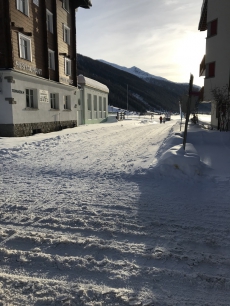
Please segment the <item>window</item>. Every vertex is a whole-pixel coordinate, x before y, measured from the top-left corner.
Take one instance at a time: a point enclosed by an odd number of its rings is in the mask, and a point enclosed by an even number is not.
[[[67,11],[69,12],[69,0],[63,0],[63,8]]]
[[[94,95],[94,111],[97,111],[97,97],[98,96]]]
[[[88,113],[87,119],[91,120],[92,118],[92,98],[91,94],[88,93],[87,96],[87,104],[88,110],[87,115]]]
[[[91,94],[88,94],[87,103],[88,101],[87,105],[88,103],[88,109],[90,112],[92,108],[91,101]]]
[[[36,90],[30,89],[26,89],[26,107],[29,108],[35,108],[37,107],[36,94]]]
[[[69,46],[70,44],[70,28],[65,25],[63,25],[63,38],[64,42],[68,44]]]
[[[52,93],[50,93],[50,105],[51,109],[59,109],[58,96],[58,94]]]
[[[100,95],[99,100],[99,118],[102,118],[102,98]]]
[[[53,14],[48,10],[46,10],[46,14],[47,30],[51,33],[53,33]]]
[[[31,48],[31,39],[28,37],[19,33],[19,48],[20,58],[27,59],[25,60],[32,61]]]
[[[64,109],[67,110],[71,110],[71,105],[70,96],[64,96]]]
[[[71,60],[67,58],[65,58],[65,74],[70,76],[71,74]]]
[[[217,35],[217,30],[218,20],[216,19],[208,23],[207,30],[208,30],[207,33],[207,37],[209,37]]]
[[[99,97],[99,111],[102,111],[102,97]]]
[[[29,16],[29,5],[28,0],[17,0],[17,9],[26,15]]]
[[[103,106],[105,112],[106,110],[106,98],[104,96],[103,101]]]
[[[48,61],[49,69],[55,70],[55,52],[49,49],[48,52]]]
[[[106,105],[107,107],[106,103],[106,99],[104,96],[103,101],[103,108],[104,114],[104,118],[106,118],[106,110],[107,109]]]
[[[215,76],[215,62],[211,62],[211,63],[206,64],[206,78],[216,77]]]
[[[39,6],[39,0],[33,0],[33,3],[38,6]]]

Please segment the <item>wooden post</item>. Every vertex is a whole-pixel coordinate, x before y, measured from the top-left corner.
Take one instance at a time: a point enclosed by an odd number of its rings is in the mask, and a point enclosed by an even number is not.
[[[185,149],[187,138],[187,132],[188,124],[190,113],[190,108],[192,92],[194,76],[191,73],[190,77],[189,88],[189,92],[187,106],[186,118],[184,134],[183,141],[183,145],[185,151]]]

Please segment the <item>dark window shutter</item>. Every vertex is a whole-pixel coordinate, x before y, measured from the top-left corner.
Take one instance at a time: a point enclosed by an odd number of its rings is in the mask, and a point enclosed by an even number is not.
[[[210,36],[217,35],[217,19],[211,22]]]
[[[215,75],[215,62],[211,63],[209,65],[209,75],[207,76],[211,77],[214,77]]]

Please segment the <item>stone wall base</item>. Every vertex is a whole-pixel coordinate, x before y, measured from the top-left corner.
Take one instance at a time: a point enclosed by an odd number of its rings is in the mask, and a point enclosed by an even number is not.
[[[67,128],[77,127],[77,121],[75,120],[69,120],[71,121],[51,122],[30,123],[18,124],[0,124],[0,136],[3,137],[20,137],[33,135],[37,133],[47,133],[60,130]]]

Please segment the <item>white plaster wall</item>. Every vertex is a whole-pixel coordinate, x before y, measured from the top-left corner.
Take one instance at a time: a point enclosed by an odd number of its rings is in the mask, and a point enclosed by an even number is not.
[[[88,118],[87,114],[88,110],[87,98],[88,94],[91,94],[92,100],[91,99],[92,107],[91,105],[92,113],[92,120],[96,120],[105,118],[104,117],[108,117],[108,93],[104,92],[101,91],[90,87],[84,86],[84,99],[85,111],[86,121]],[[107,98],[106,99],[106,113],[102,118],[100,117],[99,104],[99,97],[101,97],[102,99],[102,104],[103,102],[103,98]],[[97,110],[95,113],[94,108],[94,95],[98,96],[97,97]],[[103,105],[102,106],[103,108]]]
[[[84,124],[84,117],[83,113],[84,109],[84,92],[82,87],[81,91],[80,89],[78,93],[77,114],[77,119],[78,117],[77,122],[78,126]]]
[[[12,105],[13,113],[13,120],[15,124],[26,123],[51,122],[58,121],[62,121],[77,120],[77,116],[78,100],[80,92],[76,87],[61,84],[36,77],[32,77],[22,73],[15,72],[11,72],[11,73],[15,80],[15,84],[12,84],[11,95],[17,103]],[[40,90],[46,90],[49,94],[52,93],[58,94],[59,98],[59,110],[54,110],[50,108],[50,103],[39,102]],[[38,109],[28,109],[26,106],[26,89],[33,89],[37,90],[37,103]],[[68,94],[71,98],[71,110],[64,110],[63,97]],[[12,92],[12,89],[16,90],[20,90],[24,92],[23,94]]]
[[[4,99],[8,97],[10,98],[11,96],[11,83],[8,82],[5,78],[6,75],[7,77],[7,73],[3,72],[0,72],[0,124],[13,124],[13,119],[12,108],[14,105],[9,104],[9,102]]]
[[[83,120],[83,124],[98,123],[106,121],[108,117],[108,96],[109,90],[107,86],[92,79],[87,78],[82,75],[78,75],[78,82],[82,87],[83,112],[82,113],[84,119]],[[101,105],[102,107],[100,109],[100,98],[101,100]],[[104,102],[105,99],[105,104]]]
[[[215,61],[216,65],[215,78],[205,78],[205,89],[204,96],[206,100],[213,100],[213,97],[210,91],[216,87],[221,87],[229,83],[230,63],[230,41],[229,37],[230,23],[229,12],[230,14],[230,0],[208,0],[208,9],[207,22],[211,21],[218,18],[218,24],[217,35],[206,39],[206,63]]]
[[[83,108],[84,109],[83,111],[84,119],[85,123],[89,124],[90,123],[94,123],[102,120],[108,117],[108,93],[104,92],[103,92],[100,90],[83,85],[82,84],[83,90],[83,101],[84,99]],[[104,110],[103,99],[104,98],[106,98],[106,102],[105,117],[103,113],[102,118],[100,117],[99,108],[99,97],[102,97],[102,110]],[[89,119],[88,110],[88,105],[87,98],[88,94],[91,94],[91,103],[92,119]],[[97,97],[97,110],[95,113],[94,108],[94,95],[98,96]]]

